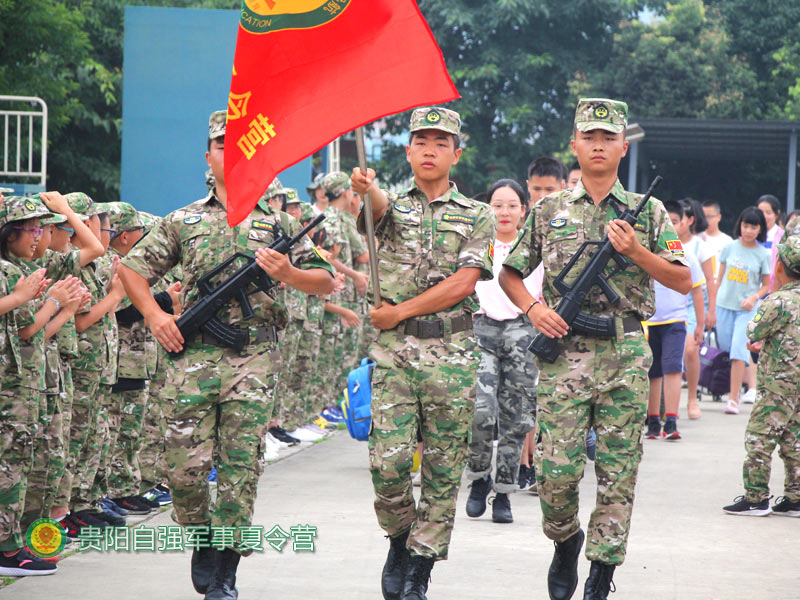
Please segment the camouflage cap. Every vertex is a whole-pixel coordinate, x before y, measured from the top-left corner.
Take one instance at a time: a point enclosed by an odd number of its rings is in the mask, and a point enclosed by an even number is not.
[[[325,175],[320,184],[320,185],[330,199],[335,199],[342,195],[344,191],[350,188],[350,179],[348,175],[341,171],[335,171]]]
[[[305,222],[312,220],[317,216],[311,204],[307,203],[301,203],[301,221]]]
[[[325,173],[319,173],[314,179],[310,185],[306,187],[307,193],[313,197],[315,191],[320,185],[322,181],[325,176]]]
[[[89,196],[82,192],[72,192],[64,195],[71,209],[84,221],[97,214],[93,201]]]
[[[6,198],[0,210],[0,225],[4,225],[12,222],[25,220],[38,217],[43,218],[51,217],[53,214],[42,202],[34,198],[30,198],[17,196],[12,196]]]
[[[302,202],[296,189],[286,187],[288,188],[283,188],[283,192],[285,192],[286,198],[286,204],[296,204]]]
[[[225,135],[227,112],[226,110],[220,110],[212,113],[209,118],[209,139],[215,139]]]
[[[412,132],[425,129],[437,129],[460,137],[461,123],[460,115],[456,112],[448,109],[436,107],[427,107],[415,109],[411,115],[409,131]]]
[[[778,254],[781,260],[787,268],[796,273],[800,272],[800,236],[796,235],[791,235],[780,243],[778,247]]]
[[[137,210],[130,204],[126,202],[113,202],[107,204],[107,210],[111,227],[119,233],[127,232],[139,229],[143,229],[144,225]]]
[[[58,213],[51,213],[51,216],[41,218],[41,225],[55,225],[63,223],[67,221],[67,217],[65,215]],[[32,194],[31,198],[36,202],[47,208],[45,204],[43,203],[39,194]]]
[[[284,189],[282,184],[276,176],[267,189],[263,197],[268,198],[278,195],[282,194]]]
[[[790,236],[797,236],[800,232],[800,215],[795,215],[797,216],[790,217],[786,224],[784,236]]]
[[[628,105],[624,102],[610,99],[598,98],[581,98],[578,103],[575,114],[574,125],[578,131],[583,132],[600,129],[616,133],[621,133],[627,125],[628,113]]]

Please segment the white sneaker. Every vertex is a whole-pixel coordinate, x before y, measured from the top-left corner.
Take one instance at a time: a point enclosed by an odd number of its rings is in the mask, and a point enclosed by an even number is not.
[[[279,449],[278,445],[268,438],[270,437],[268,435],[265,442],[264,460],[269,462],[277,460],[279,457]]]
[[[327,437],[327,431],[323,428],[320,427],[314,423],[312,423],[304,426],[303,428],[308,430],[314,433],[319,435],[321,437]]]
[[[724,414],[739,414],[739,408],[737,403],[729,399],[724,410]]]
[[[289,444],[281,441],[276,438],[271,434],[267,432],[267,438],[271,443],[276,444],[279,449],[284,449],[289,447]]]
[[[751,404],[755,403],[757,393],[755,388],[751,387],[741,398],[742,403]]]
[[[303,442],[313,442],[319,440],[322,436],[307,429],[303,427],[301,427],[290,433],[291,436]]]
[[[421,468],[416,471],[417,472],[412,472],[412,485],[416,487],[421,487]]]

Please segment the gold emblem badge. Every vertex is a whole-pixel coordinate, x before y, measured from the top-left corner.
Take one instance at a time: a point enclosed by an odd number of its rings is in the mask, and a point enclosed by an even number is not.
[[[599,119],[606,119],[609,115],[609,111],[607,107],[603,104],[598,104],[594,109],[594,116]]]

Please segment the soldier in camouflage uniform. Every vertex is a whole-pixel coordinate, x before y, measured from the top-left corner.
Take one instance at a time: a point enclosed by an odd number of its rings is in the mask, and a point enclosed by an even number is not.
[[[616,218],[616,209],[636,208],[641,196],[624,190],[617,177],[618,164],[628,147],[623,135],[627,124],[627,104],[609,99],[581,99],[577,106],[572,147],[582,169],[582,181],[573,189],[553,193],[534,205],[504,265],[499,281],[503,290],[545,336],[561,338],[562,353],[552,365],[538,360],[540,372],[537,393],[537,415],[542,439],[537,448],[538,487],[545,535],[557,543],[548,578],[550,598],[570,598],[577,586],[577,564],[584,537],[578,518],[578,487],[585,465],[584,440],[591,425],[597,432],[596,470],[598,485],[596,506],[589,523],[586,556],[592,563],[583,598],[593,600],[607,597],[615,565],[623,563],[633,501],[635,481],[642,450],[642,430],[648,398],[648,370],[653,356],[639,324],[654,312],[653,278],[682,293],[688,293],[692,281],[683,250],[661,201],[650,199],[634,227]],[[613,306],[597,286],[590,291],[581,310],[613,320],[617,339],[601,339],[571,332],[559,314],[536,301],[521,281],[542,262],[544,266],[543,295],[548,307],[555,307],[560,297],[552,282],[585,241],[600,240],[607,233],[614,248],[635,263],[610,279],[621,299]],[[592,251],[584,253],[565,281],[572,284],[590,258]]]
[[[765,516],[771,513],[784,516],[800,517],[800,235],[788,235],[777,249],[778,259],[775,265],[775,290],[763,301],[756,315],[748,325],[747,331],[752,351],[759,352],[757,397],[750,416],[745,435],[746,457],[743,466],[745,495],[736,499],[732,505],[724,507],[725,512],[736,515]],[[771,508],[769,486],[772,454],[777,445],[784,464],[785,472],[784,494]]]
[[[332,269],[315,252],[310,240],[306,237],[291,251],[291,259],[302,268],[295,268],[286,256],[267,249],[281,226],[290,236],[300,231],[299,223],[284,213],[278,213],[268,206],[258,205],[242,223],[230,229],[227,224],[224,158],[226,111],[217,111],[210,116],[207,161],[215,176],[215,187],[205,198],[171,213],[125,257],[120,273],[132,302],[140,310],[158,341],[169,351],[182,353],[168,360],[168,379],[178,392],[167,413],[166,459],[176,521],[185,526],[236,528],[250,525],[267,425],[271,417],[275,378],[279,365],[278,332],[288,321],[285,307],[278,302],[277,288],[249,296],[255,315],[245,323],[239,303],[232,299],[215,315],[226,325],[248,328],[249,342],[239,353],[206,334],[184,340],[173,316],[160,309],[149,288],[176,265],[183,266],[182,305],[189,309],[199,298],[198,278],[238,251],[254,255],[257,262],[275,281],[282,281],[308,293],[328,293],[333,286]],[[235,577],[241,551],[250,553],[237,528],[233,543],[223,533],[212,536],[216,548],[204,547],[193,552],[192,579],[195,589],[209,600],[236,599]],[[213,464],[218,472],[216,505],[211,505],[207,476]],[[236,268],[242,267],[241,261],[219,276],[228,278]]]
[[[433,561],[446,559],[455,515],[455,504],[466,459],[474,407],[476,370],[479,356],[472,330],[472,313],[479,307],[474,291],[476,281],[492,279],[490,248],[495,236],[495,217],[489,206],[464,197],[449,180],[450,168],[460,159],[460,116],[445,108],[422,108],[412,112],[407,153],[414,175],[412,188],[400,193],[385,193],[374,182],[374,172],[354,171],[350,182],[359,194],[369,193],[380,247],[378,251],[381,305],[370,312],[372,323],[381,332],[369,355],[376,363],[372,381],[372,429],[368,443],[378,522],[390,538],[390,551],[381,577],[384,599],[424,600]],[[418,506],[414,500],[410,475],[419,429],[423,443],[421,497]],[[359,231],[365,232],[364,212],[359,217]]]

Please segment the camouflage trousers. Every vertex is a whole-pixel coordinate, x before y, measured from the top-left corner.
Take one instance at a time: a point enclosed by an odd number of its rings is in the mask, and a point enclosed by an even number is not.
[[[322,342],[324,335],[324,325],[325,321],[324,300],[316,296],[308,296],[308,317],[306,324],[308,331],[307,345],[302,340],[298,350],[304,354],[310,354],[309,371],[304,374],[303,391],[305,398],[303,420],[301,424],[309,422],[311,416],[319,413],[314,411],[314,407],[324,408],[324,399],[320,402],[319,397],[323,392],[326,380],[322,371],[324,364],[322,356]]]
[[[358,353],[361,334],[361,327],[343,327],[341,343],[337,347],[335,351],[335,364],[339,366],[339,371],[335,375],[333,383],[336,393],[337,405],[339,394],[346,386],[347,378],[350,371],[358,366],[360,359],[357,355]],[[362,307],[360,303],[351,302],[349,303],[344,303],[344,306],[357,313],[362,320],[365,318],[361,311]]]
[[[40,394],[38,390],[22,387],[13,387],[0,390],[0,551],[12,551],[21,548],[24,542],[20,524],[25,504],[27,476],[32,466],[34,441],[38,406]]]
[[[142,433],[145,409],[148,401],[149,393],[147,385],[143,389],[114,392],[114,404],[119,406],[118,424],[115,435],[110,436],[112,443],[108,454],[107,469],[107,495],[112,498],[126,497],[139,494],[142,482],[139,460],[139,454],[143,444]]]
[[[70,430],[70,439],[69,454],[64,477],[71,477],[71,481],[69,505],[72,511],[88,510],[91,506],[91,489],[96,471],[99,465],[100,445],[97,435],[98,425],[103,400],[100,396],[100,372],[73,369],[72,374],[74,385],[72,419]],[[91,480],[87,479],[91,473]]]
[[[291,319],[286,328],[282,332],[281,339],[281,365],[274,394],[275,401],[272,415],[282,421],[287,410],[295,411],[295,406],[300,403],[300,390],[293,387],[290,383],[297,356],[298,347],[304,332],[305,320]]]
[[[61,408],[61,443],[62,449],[61,454],[50,459],[51,467],[48,476],[48,494],[53,493],[52,501],[48,500],[50,506],[66,507],[69,503],[71,477],[67,477],[66,467],[69,456],[70,432],[72,419],[73,385],[71,370],[71,364],[68,359],[59,356],[59,363],[62,381],[62,389],[59,395],[59,401]]]
[[[206,524],[231,527],[247,526],[251,523],[258,479],[263,470],[262,456],[267,426],[271,418],[275,376],[280,360],[276,345],[269,344],[270,350],[241,356],[230,349],[198,344],[188,348],[180,358],[169,362],[167,384],[175,387],[177,394],[174,400],[169,400],[166,419],[165,456],[176,521],[182,525]],[[218,479],[216,504],[212,507],[207,477],[212,466],[216,466]]]
[[[778,445],[780,456],[784,463],[785,472],[784,495],[792,502],[800,501],[800,399],[797,382],[776,379],[759,369],[757,398],[750,415],[745,436],[746,458],[743,465],[743,475],[746,499],[750,502],[761,502],[769,497],[769,484],[773,451]]]
[[[38,518],[49,517],[55,495],[55,477],[59,462],[63,460],[64,450],[62,432],[62,409],[59,394],[48,394],[42,393],[39,399],[37,428],[33,444],[33,462],[27,478],[25,507],[21,520],[21,527],[23,532]]]
[[[539,360],[540,376],[537,392],[537,415],[542,439],[536,449],[537,479],[545,536],[556,541],[564,541],[578,531],[580,525],[578,517],[579,484],[585,468],[585,437],[590,427],[594,426],[597,436],[595,468],[597,483],[596,505],[588,525],[586,547],[587,559],[620,566],[624,560],[632,510],[638,466],[642,457],[643,424],[645,419],[649,387],[647,371],[652,361],[650,346],[641,332],[620,335],[619,341],[573,336],[564,337],[562,354],[552,365]]]
[[[111,392],[112,385],[100,382],[99,391],[99,411],[95,429],[91,434],[90,447],[95,455],[90,457],[90,466],[84,474],[85,481],[89,482],[89,490],[85,500],[89,507],[93,506],[101,498],[108,496],[108,483],[109,465],[111,458],[111,449],[115,448],[120,424],[121,415],[120,399]]]
[[[336,386],[336,382],[340,374],[341,366],[336,360],[336,352],[343,342],[343,328],[339,316],[333,313],[325,312],[322,322],[322,333],[315,380],[318,386],[316,392],[311,398],[311,414],[312,418],[319,414],[325,407],[334,405],[339,391]]]
[[[304,323],[304,327],[298,333],[298,342],[291,370],[290,370],[282,396],[279,397],[281,406],[280,419],[283,427],[288,431],[293,431],[308,422],[311,414],[309,381],[315,371],[321,338],[318,330],[313,330]]]
[[[147,403],[141,433],[142,442],[138,457],[141,477],[141,490],[146,491],[165,481],[167,477],[167,472],[164,458],[165,410],[169,403],[165,393],[166,387],[164,378],[150,381]]]
[[[369,441],[370,468],[376,497],[374,504],[379,524],[389,536],[394,537],[410,529],[407,546],[412,554],[446,560],[454,522],[456,501],[466,460],[475,399],[475,380],[479,357],[472,331],[448,335],[446,339],[418,339],[395,329],[381,332],[370,356],[376,363],[372,383],[372,429]],[[417,506],[413,496],[410,474],[417,445],[417,429],[421,431],[424,449],[421,465],[421,497]]]
[[[481,355],[477,376],[476,405],[466,475],[469,480],[476,480],[491,475],[494,429],[497,425],[498,441],[494,489],[500,493],[512,493],[519,489],[517,480],[523,443],[526,435],[535,426],[536,396],[536,368],[534,362],[534,355],[526,350],[536,330],[524,316],[508,321],[496,321],[484,315],[476,315],[474,319],[474,330]]]

